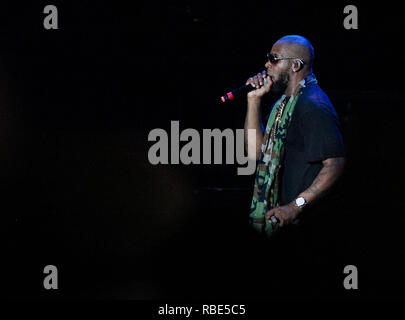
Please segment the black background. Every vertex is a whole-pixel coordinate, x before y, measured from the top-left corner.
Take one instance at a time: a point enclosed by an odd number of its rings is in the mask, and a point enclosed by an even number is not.
[[[230,89],[240,86],[251,75],[263,69],[265,54],[277,39],[286,34],[299,34],[309,38],[315,49],[315,73],[321,86],[331,99],[341,119],[348,160],[347,169],[329,212],[319,226],[332,241],[334,250],[330,269],[320,270],[314,282],[328,283],[320,290],[299,285],[285,288],[286,293],[340,298],[399,297],[404,293],[403,235],[405,226],[402,183],[405,179],[403,141],[404,98],[400,77],[403,72],[403,22],[398,5],[385,2],[378,5],[340,2],[320,4],[308,1],[194,1],[137,2],[105,1],[54,1],[59,13],[59,30],[45,30],[43,8],[50,3],[39,1],[23,4],[2,2],[0,22],[0,162],[1,212],[4,241],[5,293],[10,298],[47,299],[95,299],[239,298],[244,299],[278,297],[277,286],[283,286],[284,279],[276,278],[278,285],[266,280],[274,255],[271,245],[262,243],[249,232],[247,221],[253,183],[252,177],[236,176],[237,165],[151,165],[148,161],[148,133],[155,128],[170,129],[170,120],[180,120],[180,129],[191,128],[243,128],[246,107],[244,99],[223,106],[218,98]],[[343,287],[343,267],[350,264],[357,265],[359,272],[359,291],[346,291]],[[43,268],[51,263],[59,269],[59,291],[46,291],[43,287]],[[359,30],[345,30],[343,8],[348,4],[356,4],[359,14]],[[321,268],[315,261],[311,269]]]

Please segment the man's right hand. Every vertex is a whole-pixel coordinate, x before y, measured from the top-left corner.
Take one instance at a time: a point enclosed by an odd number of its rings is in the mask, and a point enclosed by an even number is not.
[[[255,88],[256,89],[251,91],[247,94],[248,98],[261,98],[270,91],[272,84],[271,78],[267,75],[266,71],[264,71],[252,77],[247,80],[246,84],[249,84]],[[266,80],[266,85],[265,83]]]

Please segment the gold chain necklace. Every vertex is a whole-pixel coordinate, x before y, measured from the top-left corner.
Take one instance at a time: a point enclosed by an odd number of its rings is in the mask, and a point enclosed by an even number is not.
[[[276,116],[274,125],[274,129],[272,131],[272,139],[274,142],[276,132],[277,132],[281,122],[281,118],[283,114],[284,109],[287,103],[288,97],[285,97],[281,103],[280,104],[278,108]]]

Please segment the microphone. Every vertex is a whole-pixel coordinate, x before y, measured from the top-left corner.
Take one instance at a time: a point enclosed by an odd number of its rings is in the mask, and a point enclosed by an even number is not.
[[[221,97],[221,101],[224,103],[231,100],[234,100],[235,98],[248,93],[256,88],[253,87],[249,84],[245,84],[245,85],[239,88],[233,90],[229,92]]]
[[[228,101],[234,100],[234,99],[243,95],[246,95],[247,93],[256,89],[249,84],[245,84],[244,86],[238,88],[231,91],[224,95],[220,98],[223,103],[227,102]],[[264,80],[264,85],[268,84],[267,83],[267,79],[265,77]]]

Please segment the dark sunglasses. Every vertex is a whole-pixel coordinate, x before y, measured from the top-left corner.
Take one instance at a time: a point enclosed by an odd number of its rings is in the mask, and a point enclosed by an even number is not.
[[[297,58],[287,57],[277,57],[272,53],[267,53],[267,57],[269,62],[274,65],[278,63],[279,59],[280,60],[295,59],[299,61],[304,65],[304,63],[301,59]]]

